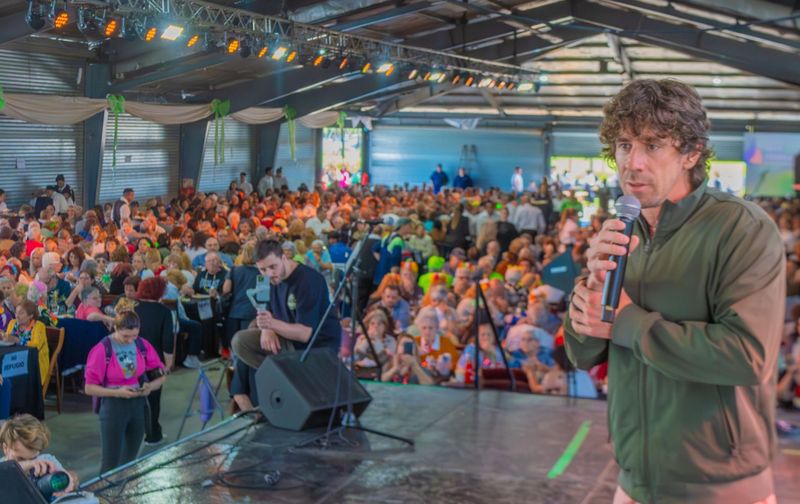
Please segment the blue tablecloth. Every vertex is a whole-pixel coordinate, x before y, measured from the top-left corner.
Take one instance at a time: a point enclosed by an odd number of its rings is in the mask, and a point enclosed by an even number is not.
[[[63,347],[58,360],[62,376],[78,371],[85,366],[89,351],[110,332],[102,322],[80,320],[72,318],[60,318],[57,327],[63,327],[65,331],[65,338]]]
[[[0,372],[3,376],[4,382],[4,390],[6,385],[10,385],[10,390],[5,390],[2,398],[3,403],[0,407],[11,415],[28,413],[44,421],[44,406],[41,381],[38,362],[38,349],[31,347],[13,345],[0,347]]]

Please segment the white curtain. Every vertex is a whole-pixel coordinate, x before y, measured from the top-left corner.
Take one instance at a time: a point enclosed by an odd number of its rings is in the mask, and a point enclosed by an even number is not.
[[[339,117],[339,113],[334,111],[324,111],[326,112],[321,112],[304,116],[297,120],[304,126],[311,129],[327,127],[335,125]]]
[[[124,107],[126,112],[132,115],[148,121],[166,125],[186,124],[201,120],[211,116],[211,110],[209,104],[191,105],[171,105],[151,104],[132,102],[126,101]]]
[[[282,119],[284,116],[283,108],[269,108],[251,107],[235,113],[230,114],[230,117],[242,123],[254,125],[268,123]]]
[[[482,118],[443,118],[444,122],[453,127],[461,129],[470,130],[475,129],[478,125],[481,119]]]
[[[65,125],[79,123],[106,109],[107,103],[105,99],[93,99],[81,97],[67,97],[63,96],[5,93],[6,105],[0,113],[10,117],[31,123],[59,125]]]

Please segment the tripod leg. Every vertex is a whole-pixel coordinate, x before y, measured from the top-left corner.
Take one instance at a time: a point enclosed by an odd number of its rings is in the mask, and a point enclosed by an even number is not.
[[[188,417],[191,416],[191,409],[193,405],[194,400],[197,394],[201,378],[199,374],[195,383],[192,394],[190,398],[177,435],[177,439],[181,439],[181,435]]]

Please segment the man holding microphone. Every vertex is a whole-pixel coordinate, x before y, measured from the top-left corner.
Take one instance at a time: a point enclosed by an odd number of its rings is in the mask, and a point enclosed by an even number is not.
[[[632,238],[623,235],[624,223],[617,219],[606,221],[588,251],[589,276],[576,284],[565,323],[565,344],[570,360],[582,370],[609,360],[609,427],[620,472],[614,504],[651,503],[680,503],[773,504],[775,500],[771,463],[775,452],[774,416],[778,350],[782,334],[785,299],[785,260],[777,227],[757,205],[707,187],[706,170],[712,153],[708,145],[709,122],[697,92],[676,80],[634,80],[606,104],[600,134],[606,156],[617,164],[622,191],[641,202],[641,216],[634,222]],[[627,254],[628,258],[618,307],[611,323],[601,321],[604,280],[616,264],[609,258]]]
[[[258,369],[267,355],[271,353],[276,354],[283,350],[300,350],[305,349],[314,330],[320,322],[329,304],[327,285],[323,276],[311,268],[287,258],[282,249],[280,242],[273,240],[263,240],[256,245],[255,256],[256,265],[262,275],[270,279],[270,300],[267,306],[259,307],[256,320],[256,328],[239,331],[234,336],[232,344],[235,354],[251,368]],[[338,353],[341,336],[341,329],[335,307],[325,319],[315,344],[315,348],[329,348]]]

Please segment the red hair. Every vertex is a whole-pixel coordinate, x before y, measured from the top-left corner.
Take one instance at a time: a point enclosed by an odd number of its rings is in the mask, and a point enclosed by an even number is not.
[[[138,286],[136,297],[141,300],[146,300],[157,301],[163,297],[166,287],[166,280],[162,277],[152,277],[141,281]]]

